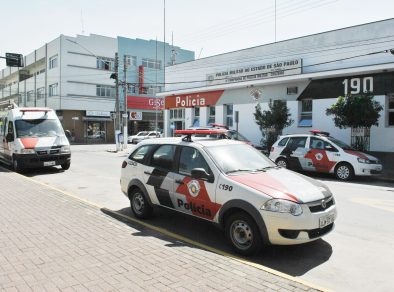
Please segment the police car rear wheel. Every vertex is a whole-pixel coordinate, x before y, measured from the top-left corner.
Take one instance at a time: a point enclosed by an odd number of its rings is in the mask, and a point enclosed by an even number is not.
[[[140,189],[135,189],[130,193],[130,198],[131,208],[134,214],[137,218],[145,219],[150,217],[152,213],[153,209],[152,208],[147,201],[146,197]]]
[[[286,168],[287,168],[287,160],[283,158],[278,158],[280,159],[277,159],[276,163],[279,167]]]
[[[335,169],[335,174],[338,179],[343,181],[347,181],[352,179],[354,175],[353,167],[346,163],[340,163]]]
[[[252,218],[248,214],[241,212],[232,214],[226,221],[225,224],[225,229],[226,237],[236,252],[243,255],[251,255],[257,253],[260,249],[262,245],[261,235],[260,234],[256,224]]]

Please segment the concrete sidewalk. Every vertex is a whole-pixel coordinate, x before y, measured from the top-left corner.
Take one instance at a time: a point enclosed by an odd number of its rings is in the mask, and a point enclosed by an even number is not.
[[[181,243],[153,231],[123,223],[105,214],[98,208],[90,205],[68,195],[32,181],[20,175],[0,168],[0,221],[0,291],[196,291],[317,291],[310,287],[245,264],[236,260]]]

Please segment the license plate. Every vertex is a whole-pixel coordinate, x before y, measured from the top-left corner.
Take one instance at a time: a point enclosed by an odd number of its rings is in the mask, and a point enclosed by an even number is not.
[[[319,227],[322,228],[328,225],[329,225],[334,222],[335,216],[334,214],[329,214],[329,215],[322,217],[319,218]]]
[[[56,162],[54,161],[46,161],[48,162],[44,162],[43,165],[46,166],[52,166],[56,165]]]

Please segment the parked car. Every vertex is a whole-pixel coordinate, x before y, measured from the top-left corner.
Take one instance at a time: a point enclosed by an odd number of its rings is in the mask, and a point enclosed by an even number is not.
[[[309,242],[320,238],[333,230],[337,212],[334,198],[329,189],[323,184],[305,176],[279,167],[263,154],[244,142],[226,139],[194,138],[192,130],[183,130],[176,133],[186,136],[170,138],[143,140],[122,164],[120,184],[122,192],[129,198],[132,211],[137,218],[147,218],[151,216],[154,207],[159,206],[210,221],[223,228],[227,239],[236,252],[245,255],[257,253],[265,244],[289,245]]]
[[[128,143],[133,143],[133,139],[138,138],[144,136],[146,136],[148,132],[149,131],[141,131],[139,132],[135,135],[128,136]]]
[[[382,163],[375,157],[370,155],[356,150],[345,143],[330,136],[329,133],[316,130],[314,130],[309,134],[289,135],[281,136],[272,146],[269,158],[276,162],[280,167],[296,170],[301,170],[328,173],[333,173],[338,179],[343,181],[350,180],[356,175],[361,176],[368,176],[382,173]]]
[[[136,137],[131,140],[133,144],[136,144],[142,141],[143,140],[147,139],[158,138],[162,136],[160,132],[156,131],[149,131],[148,133],[147,131],[145,135],[140,135]]]

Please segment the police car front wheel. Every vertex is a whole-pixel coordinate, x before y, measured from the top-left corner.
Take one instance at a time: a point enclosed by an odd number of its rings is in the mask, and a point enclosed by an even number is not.
[[[140,189],[136,188],[131,191],[129,196],[130,200],[131,208],[134,214],[137,218],[145,219],[150,217],[152,213],[153,209],[150,205],[146,198],[144,194]]]
[[[343,181],[347,181],[352,179],[354,175],[354,171],[352,167],[352,166],[347,163],[341,163],[337,165],[335,169],[335,175],[338,179]]]
[[[243,212],[233,213],[226,221],[225,224],[225,231],[226,237],[229,242],[237,253],[244,255],[250,255],[254,254],[258,252],[262,246],[262,240],[257,226],[254,220],[247,214]]]

